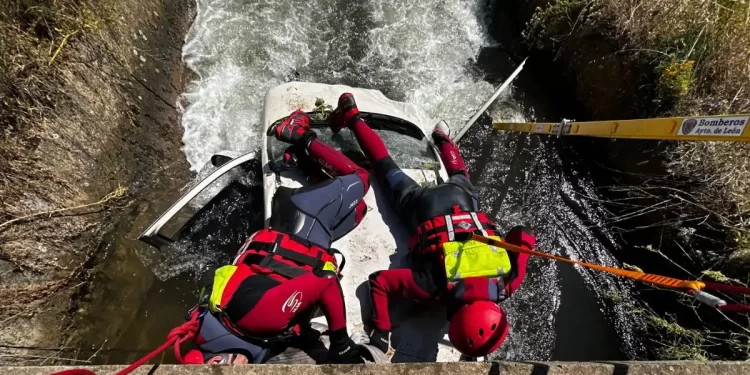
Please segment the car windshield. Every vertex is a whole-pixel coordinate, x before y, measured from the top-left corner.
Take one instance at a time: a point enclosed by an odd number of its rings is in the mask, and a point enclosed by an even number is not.
[[[427,140],[415,125],[397,118],[383,115],[366,113],[362,112],[361,115],[367,123],[383,140],[392,158],[403,169],[419,169],[438,170],[440,165],[435,153]],[[334,133],[330,130],[327,121],[312,120],[310,125],[318,135],[319,139],[333,146],[362,167],[369,168],[369,163],[360,148],[354,135],[350,130],[346,129],[338,133]],[[290,145],[279,141],[272,137],[268,137],[271,168],[277,171],[284,168],[284,153]]]

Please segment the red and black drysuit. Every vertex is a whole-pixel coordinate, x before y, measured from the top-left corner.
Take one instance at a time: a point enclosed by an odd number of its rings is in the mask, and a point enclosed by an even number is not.
[[[411,262],[410,268],[379,271],[370,275],[369,282],[374,313],[374,330],[370,343],[386,352],[391,324],[388,307],[389,297],[402,297],[421,302],[439,302],[447,305],[448,320],[457,309],[466,303],[477,301],[488,301],[501,302],[513,293],[522,283],[526,270],[528,255],[524,254],[508,253],[512,265],[510,274],[502,278],[477,277],[464,279],[456,283],[447,283],[441,243],[450,241],[456,233],[471,232],[488,236],[497,235],[497,225],[478,209],[478,198],[458,148],[447,135],[439,131],[433,132],[433,139],[440,152],[440,156],[447,169],[449,181],[436,186],[422,187],[399,168],[390,156],[381,138],[359,118],[355,103],[342,117],[354,134],[360,146],[374,167],[377,178],[382,181],[389,190],[394,209],[413,231],[410,242]],[[533,249],[535,238],[532,231],[519,226],[512,229],[505,237],[506,242]],[[339,108],[348,99],[344,96],[340,99]]]
[[[353,229],[363,220],[366,208],[363,198],[369,188],[369,174],[337,150],[315,138],[315,134],[307,125],[309,120],[303,112],[297,111],[279,127],[275,134],[278,139],[292,143],[301,163],[313,161],[332,178],[314,185],[297,189],[279,188],[274,197],[270,227],[253,234],[240,250],[234,262],[237,267],[227,283],[222,294],[222,312],[215,316],[210,313],[205,316],[196,344],[207,353],[238,352],[248,355],[254,363],[261,363],[268,359],[268,345],[264,345],[264,340],[291,334],[308,325],[314,311],[319,307],[328,321],[331,343],[328,359],[337,362],[357,361],[356,350],[347,333],[344,300],[336,273],[322,268],[326,261],[336,263],[331,243]]]

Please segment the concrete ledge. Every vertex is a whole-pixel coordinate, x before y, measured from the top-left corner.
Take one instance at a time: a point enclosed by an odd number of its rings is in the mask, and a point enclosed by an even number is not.
[[[334,375],[340,374],[355,375],[476,375],[484,374],[491,375],[655,375],[676,375],[680,374],[701,375],[750,375],[750,362],[704,362],[668,361],[666,362],[498,362],[476,363],[415,363],[372,365],[254,365],[222,366],[151,365],[143,366],[132,373],[139,375]],[[45,367],[0,367],[0,374],[29,375],[47,375],[55,372],[77,368],[64,366],[49,366]],[[101,375],[115,373],[126,366],[89,366],[84,368]]]

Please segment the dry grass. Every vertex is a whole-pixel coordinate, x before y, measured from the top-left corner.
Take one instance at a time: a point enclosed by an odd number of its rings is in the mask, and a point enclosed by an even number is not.
[[[699,199],[718,211],[730,213],[726,224],[742,228],[750,227],[750,217],[746,217],[750,210],[750,144],[729,142],[684,142],[680,144],[675,152],[676,158],[671,165],[674,174],[694,177],[701,186]]]
[[[82,266],[96,251],[95,242],[109,208],[124,196],[125,190],[118,190],[97,202],[104,194],[98,191],[111,189],[109,180],[98,186],[88,183],[86,172],[80,165],[65,163],[71,159],[82,159],[81,164],[92,164],[82,157],[86,151],[75,143],[80,137],[73,132],[92,133],[92,128],[70,115],[83,106],[71,83],[73,67],[80,67],[82,45],[91,42],[98,32],[102,17],[108,15],[101,2],[92,2],[101,8],[96,16],[90,9],[92,3],[86,0],[1,0],[0,5],[0,301],[4,302],[0,310],[0,342],[14,339],[14,334],[7,335],[18,322],[10,320],[31,318],[35,313],[49,309],[48,302],[58,295],[64,295],[76,287],[76,281],[84,278]]]
[[[38,152],[40,145],[51,138],[50,129],[62,132],[59,117],[62,109],[73,108],[73,100],[66,91],[65,68],[73,47],[82,36],[96,28],[98,24],[83,0],[7,0],[0,2],[0,102],[0,223],[11,223],[34,212],[50,211],[85,203],[88,199],[81,188],[60,177],[58,170],[43,153]],[[49,221],[48,225],[16,227],[9,230],[0,225],[0,256],[22,270],[64,270],[70,257],[39,261],[28,248],[45,248],[49,245],[65,248],[70,246],[60,243],[69,228],[78,231],[87,227],[76,220]]]
[[[45,210],[28,214],[0,223],[0,230],[1,230],[13,224],[23,222],[34,219],[45,217],[49,218],[55,215],[58,215],[72,211],[76,211],[104,205],[108,203],[122,198],[126,196],[128,189],[125,187],[119,186],[117,189],[109,193],[98,201],[74,206],[70,207],[66,207],[49,210]]]
[[[8,141],[12,137],[23,146],[32,147],[33,137],[27,133],[31,124],[50,118],[55,107],[61,104],[57,101],[62,78],[56,60],[65,58],[65,47],[83,34],[98,29],[100,22],[89,9],[85,2],[80,0],[5,0],[0,3],[0,95],[3,99],[0,108],[0,140]],[[26,135],[25,140],[17,139],[19,135]]]
[[[644,100],[651,103],[641,116],[682,116],[750,113],[750,0],[554,0],[537,9],[524,34],[528,43],[537,49],[562,50],[574,40],[583,40],[594,35],[618,45],[620,59],[633,68],[647,66],[653,71],[653,82],[646,82],[633,100]],[[715,213],[725,227],[733,233],[737,247],[750,253],[750,233],[750,145],[737,143],[701,142],[682,142],[671,153],[670,172],[675,176],[692,183],[689,193],[702,208]]]
[[[743,0],[556,0],[537,10],[524,34],[528,42],[538,49],[557,49],[572,39],[594,34],[600,34],[620,45],[621,58],[634,59],[652,67],[658,80],[651,99],[659,103],[662,114],[678,114],[682,115],[705,114],[740,113],[750,111],[750,2]]]
[[[695,181],[693,192],[697,202],[715,213],[725,230],[730,232],[733,243],[728,246],[734,249],[723,261],[722,268],[729,274],[747,282],[750,277],[750,144],[729,142],[684,142],[679,144],[673,153],[670,165],[674,174],[684,179]]]
[[[744,0],[639,0],[611,1],[600,1],[606,13],[615,20],[614,25],[622,37],[629,40],[630,48],[653,51],[656,68],[661,74],[662,95],[674,96],[676,100],[673,112],[683,115],[706,114],[741,113],[750,110],[750,29],[750,3]]]
[[[21,287],[6,287],[0,288],[0,299],[6,301],[0,308],[0,314],[4,317],[0,322],[1,324],[14,318],[18,315],[27,314],[35,311],[41,306],[53,295],[71,283],[79,273],[81,269],[76,269],[65,277],[57,280],[40,283],[31,284]]]
[[[746,113],[750,112],[750,2],[743,0],[664,0],[630,1],[600,1],[601,6],[614,23],[619,37],[628,41],[628,47],[652,56],[650,61],[660,78],[654,99],[663,102],[662,115],[704,115]],[[681,142],[672,153],[670,167],[674,175],[693,182],[695,186],[691,193],[699,204],[714,212],[726,229],[732,232],[736,248],[741,252],[750,250],[745,240],[750,232],[750,145],[730,142]],[[748,275],[739,275],[747,280]]]
[[[0,346],[11,344],[21,347],[54,346],[67,339],[76,340],[68,326],[79,322],[78,306],[88,292],[97,261],[108,248],[101,245],[105,231],[121,223],[124,190],[116,190],[119,184],[131,186],[127,199],[144,199],[146,182],[169,167],[176,166],[169,172],[182,178],[179,163],[179,131],[173,105],[180,86],[179,48],[189,20],[191,3],[155,0],[0,0],[0,298],[5,304],[0,310]],[[23,353],[24,349],[10,353],[0,353],[0,363]],[[22,361],[43,362],[33,351]]]
[[[609,109],[626,106],[639,117],[708,115],[750,113],[750,0],[550,0],[538,9],[524,31],[524,38],[531,47],[552,52],[571,66],[577,93],[584,104]],[[639,185],[617,184],[600,188],[615,193],[616,200],[609,202],[611,227],[615,233],[626,233],[659,227],[662,236],[657,247],[669,247],[675,252],[661,255],[683,270],[703,267],[705,277],[724,276],[719,271],[746,284],[750,278],[750,145],[731,142],[681,142],[671,149],[665,141],[654,147],[668,154],[667,176],[642,175],[643,183]],[[716,316],[704,310],[682,315],[687,310],[683,309],[668,321],[660,318],[666,311],[650,312],[645,321],[656,334],[654,356],[665,359],[748,358],[750,333],[746,328],[747,319],[736,317],[742,324],[723,316],[713,323]],[[632,74],[612,84],[603,80],[606,76],[593,74],[591,66]],[[580,87],[625,92],[622,96],[607,97],[582,91]],[[704,329],[714,323],[718,326],[709,332]],[[699,323],[690,320],[691,315],[697,316]],[[607,112],[597,111],[599,115],[608,116]],[[609,99],[618,103],[601,103]]]

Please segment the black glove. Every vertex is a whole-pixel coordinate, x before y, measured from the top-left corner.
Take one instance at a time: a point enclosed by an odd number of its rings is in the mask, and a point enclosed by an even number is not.
[[[374,329],[370,335],[369,345],[377,348],[384,353],[387,353],[389,348],[389,332],[383,331],[376,329]]]
[[[361,355],[362,348],[354,343],[348,336],[346,328],[341,329],[330,333],[330,340],[331,342],[328,355],[327,362],[332,363],[344,364],[365,363]]]
[[[307,147],[313,139],[317,138],[317,134],[309,128],[309,118],[306,113],[298,109],[285,119],[282,123],[271,129],[272,134],[268,135],[274,135],[278,140],[296,145]]]

